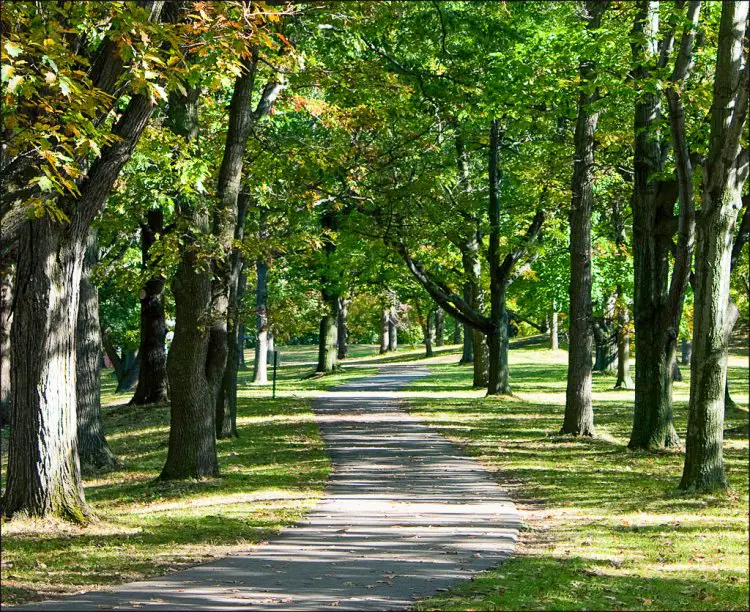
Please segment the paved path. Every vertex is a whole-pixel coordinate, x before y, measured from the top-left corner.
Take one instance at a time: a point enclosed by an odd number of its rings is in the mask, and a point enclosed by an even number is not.
[[[248,553],[232,556],[158,579],[123,585],[111,590],[70,597],[60,602],[47,602],[27,609],[81,610],[134,609],[224,610],[242,608],[374,610],[408,609],[418,597],[428,596],[495,565],[512,552],[521,518],[507,495],[478,463],[463,456],[460,449],[398,408],[394,391],[428,372],[417,366],[394,366],[381,369],[379,375],[341,386],[319,397],[313,404],[335,469],[324,498],[303,523],[285,530],[266,545],[253,547]]]

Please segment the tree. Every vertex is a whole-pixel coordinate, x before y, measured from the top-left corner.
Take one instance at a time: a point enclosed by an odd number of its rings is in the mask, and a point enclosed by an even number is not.
[[[93,470],[111,469],[117,465],[117,461],[105,438],[101,418],[100,373],[102,354],[100,331],[98,290],[92,281],[92,269],[98,258],[98,242],[96,232],[92,231],[87,241],[81,277],[80,298],[76,329],[76,399],[77,439],[81,468],[88,471]]]
[[[728,339],[739,311],[729,298],[731,259],[735,225],[741,205],[742,190],[748,174],[748,147],[742,145],[742,134],[747,118],[748,93],[747,84],[750,79],[750,65],[746,43],[750,36],[747,2],[723,2],[722,7],[714,82],[709,148],[703,171],[701,208],[697,223],[695,277],[695,308],[691,380],[685,462],[680,488],[684,490],[723,488],[727,486],[723,460],[723,421]]]
[[[9,439],[8,476],[2,511],[9,516],[21,512],[39,516],[58,515],[79,521],[85,520],[88,514],[81,483],[77,444],[75,369],[76,365],[75,336],[85,244],[92,221],[103,206],[123,166],[129,158],[155,107],[155,99],[147,93],[134,93],[111,131],[109,142],[87,169],[57,197],[46,200],[40,217],[23,222],[18,230],[18,277],[25,281],[16,285],[15,307],[11,343],[13,410]],[[75,86],[76,96],[89,100],[114,89],[114,82],[109,83],[110,71],[115,73],[115,83],[125,68],[115,48],[105,40],[92,64],[93,73],[75,84],[68,78],[63,87]],[[16,23],[34,23],[42,26],[38,35],[66,29],[53,17],[48,18],[45,6],[24,5],[17,10],[40,11],[37,22],[26,15]],[[132,4],[135,28],[159,18],[163,4],[154,2],[147,10]],[[23,167],[32,158],[21,153],[13,162]],[[33,194],[39,184],[52,189],[52,182],[39,179],[31,186]],[[41,103],[41,95],[31,90],[25,97]],[[69,40],[59,40],[56,44],[64,48],[74,43]]]
[[[662,448],[679,444],[672,417],[672,378],[675,365],[676,343],[693,246],[694,210],[691,163],[688,157],[683,113],[679,93],[692,63],[693,44],[700,2],[691,2],[680,48],[667,91],[672,138],[675,146],[678,180],[657,180],[666,160],[666,148],[659,140],[657,129],[660,113],[660,94],[651,92],[647,80],[651,69],[665,69],[676,27],[676,19],[670,21],[654,68],[650,57],[657,55],[656,42],[659,16],[645,0],[637,5],[634,29],[633,60],[636,83],[646,89],[639,97],[635,107],[634,176],[633,210],[634,214],[633,247],[635,274],[634,315],[637,352],[635,390],[636,394],[633,425],[629,448]],[[672,251],[673,203],[678,194],[680,203],[679,234],[671,280],[669,274],[669,258]]]
[[[595,435],[593,411],[591,398],[592,370],[591,356],[593,348],[591,291],[592,283],[591,220],[593,201],[594,137],[599,114],[592,106],[597,100],[598,94],[595,88],[596,68],[592,58],[586,57],[580,61],[579,70],[582,84],[578,102],[578,117],[575,132],[575,159],[572,183],[572,199],[570,217],[570,251],[571,255],[570,290],[569,354],[565,412],[562,433],[580,436],[591,436]],[[597,2],[586,0],[585,5],[586,30],[593,33],[598,29],[609,2]]]
[[[137,387],[131,403],[137,405],[167,402],[168,398],[168,384],[166,366],[167,355],[165,346],[167,330],[164,306],[165,277],[157,270],[145,283],[139,293],[140,307],[140,345],[138,352],[140,362]],[[141,247],[143,268],[147,269],[153,264],[150,260],[151,249],[155,241],[165,232],[163,212],[159,209],[152,209],[147,212],[146,223],[141,226]]]

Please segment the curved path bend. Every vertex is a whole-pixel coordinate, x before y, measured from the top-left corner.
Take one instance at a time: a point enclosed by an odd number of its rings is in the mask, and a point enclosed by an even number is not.
[[[509,498],[480,464],[464,456],[459,448],[398,407],[396,390],[428,372],[424,367],[399,365],[381,368],[378,375],[343,385],[316,398],[314,407],[334,468],[324,499],[304,521],[285,530],[267,544],[252,547],[247,553],[231,556],[157,579],[122,585],[112,590],[95,592],[30,606],[24,609],[72,610],[137,609],[199,610],[231,610],[241,608],[376,610],[409,609],[418,598],[431,595],[496,565],[513,551],[521,517]]]

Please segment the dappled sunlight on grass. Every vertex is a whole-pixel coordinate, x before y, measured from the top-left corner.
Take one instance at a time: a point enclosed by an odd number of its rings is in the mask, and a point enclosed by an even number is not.
[[[105,373],[103,421],[112,448],[123,464],[118,471],[86,477],[84,492],[99,520],[84,528],[60,522],[19,519],[3,522],[3,605],[11,604],[155,576],[244,549],[273,535],[282,527],[298,521],[314,504],[328,479],[329,463],[306,399],[280,396],[277,400],[240,393],[238,409],[238,439],[217,441],[222,477],[197,481],[161,482],[157,479],[166,457],[169,428],[169,408],[165,405],[139,407],[126,405],[131,395],[115,395],[112,373]],[[243,370],[240,385],[246,386],[250,374]]]
[[[409,397],[410,408],[447,436],[464,444],[468,452],[479,457],[509,489],[523,513],[527,525],[516,557],[471,582],[420,604],[420,609],[748,609],[748,442],[746,434],[731,435],[732,429],[747,424],[748,365],[729,368],[733,399],[744,409],[733,411],[727,416],[725,456],[731,492],[697,496],[677,492],[684,456],[681,448],[652,453],[628,451],[626,447],[632,422],[633,391],[613,391],[614,376],[597,375],[593,378],[597,439],[575,439],[558,434],[563,418],[566,368],[561,356],[542,349],[519,349],[510,351],[513,397],[484,398],[471,388],[471,369],[442,364],[431,366],[432,374],[411,387],[431,397]],[[689,386],[689,368],[682,368],[685,380],[675,385],[675,419],[678,432],[684,440]]]

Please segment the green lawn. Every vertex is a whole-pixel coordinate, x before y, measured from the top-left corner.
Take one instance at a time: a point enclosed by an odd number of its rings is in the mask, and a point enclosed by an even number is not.
[[[732,393],[740,408],[728,416],[726,456],[732,490],[728,495],[684,496],[675,491],[683,461],[681,452],[633,453],[625,449],[632,416],[632,392],[611,390],[613,377],[595,376],[595,407],[599,438],[575,441],[558,435],[564,404],[566,353],[537,348],[511,350],[513,397],[485,399],[483,390],[471,390],[471,368],[455,366],[457,347],[443,347],[429,363],[432,372],[404,393],[411,408],[494,470],[523,512],[525,525],[516,555],[498,568],[433,599],[420,602],[419,609],[748,609],[748,379],[747,358],[731,357]],[[161,483],[156,479],[166,457],[169,415],[167,406],[127,407],[128,395],[115,395],[111,372],[103,380],[104,423],[112,447],[124,465],[118,471],[86,477],[86,496],[100,520],[84,528],[50,521],[16,520],[3,522],[2,605],[10,605],[162,574],[234,552],[265,539],[304,516],[321,494],[331,468],[310,410],[310,399],[323,389],[375,372],[378,363],[407,361],[422,357],[423,347],[405,348],[391,356],[377,356],[377,346],[352,346],[352,357],[337,374],[313,377],[316,347],[283,347],[275,401],[271,401],[271,385],[251,386],[251,370],[240,372],[239,439],[218,441],[222,477],[199,482]],[[675,387],[677,428],[683,436],[689,377]],[[7,457],[7,431],[3,432],[3,458]]]
[[[315,347],[282,347],[282,366],[279,371],[276,401],[271,401],[271,386],[251,386],[252,370],[240,371],[238,414],[239,439],[218,441],[221,478],[178,483],[163,483],[156,480],[166,458],[169,421],[169,406],[128,407],[129,394],[115,395],[115,380],[112,371],[103,372],[103,422],[111,447],[122,463],[121,470],[85,477],[85,494],[99,520],[84,528],[61,522],[20,519],[2,522],[2,605],[6,606],[164,574],[243,549],[278,532],[283,526],[293,524],[311,509],[327,481],[330,465],[310,409],[310,399],[321,390],[376,371],[372,368],[351,367],[326,377],[306,378],[315,368],[300,364],[315,359]],[[3,475],[7,459],[7,430],[2,431]],[[373,347],[353,347],[355,356],[375,354]]]
[[[748,358],[730,357],[732,395],[741,408],[728,415],[725,455],[732,491],[728,494],[696,496],[676,492],[682,467],[683,452],[635,453],[626,449],[632,418],[633,391],[612,391],[614,378],[598,374],[593,381],[598,439],[576,440],[558,435],[564,408],[566,353],[537,348],[511,350],[513,398],[484,398],[482,391],[471,391],[471,368],[442,364],[431,366],[431,375],[416,382],[410,390],[409,407],[497,473],[497,479],[508,487],[524,516],[525,525],[516,556],[494,570],[437,597],[420,602],[419,610],[618,609],[674,610],[683,609],[748,609]],[[688,368],[682,368],[686,379],[675,387],[677,430],[684,439],[689,381]]]

